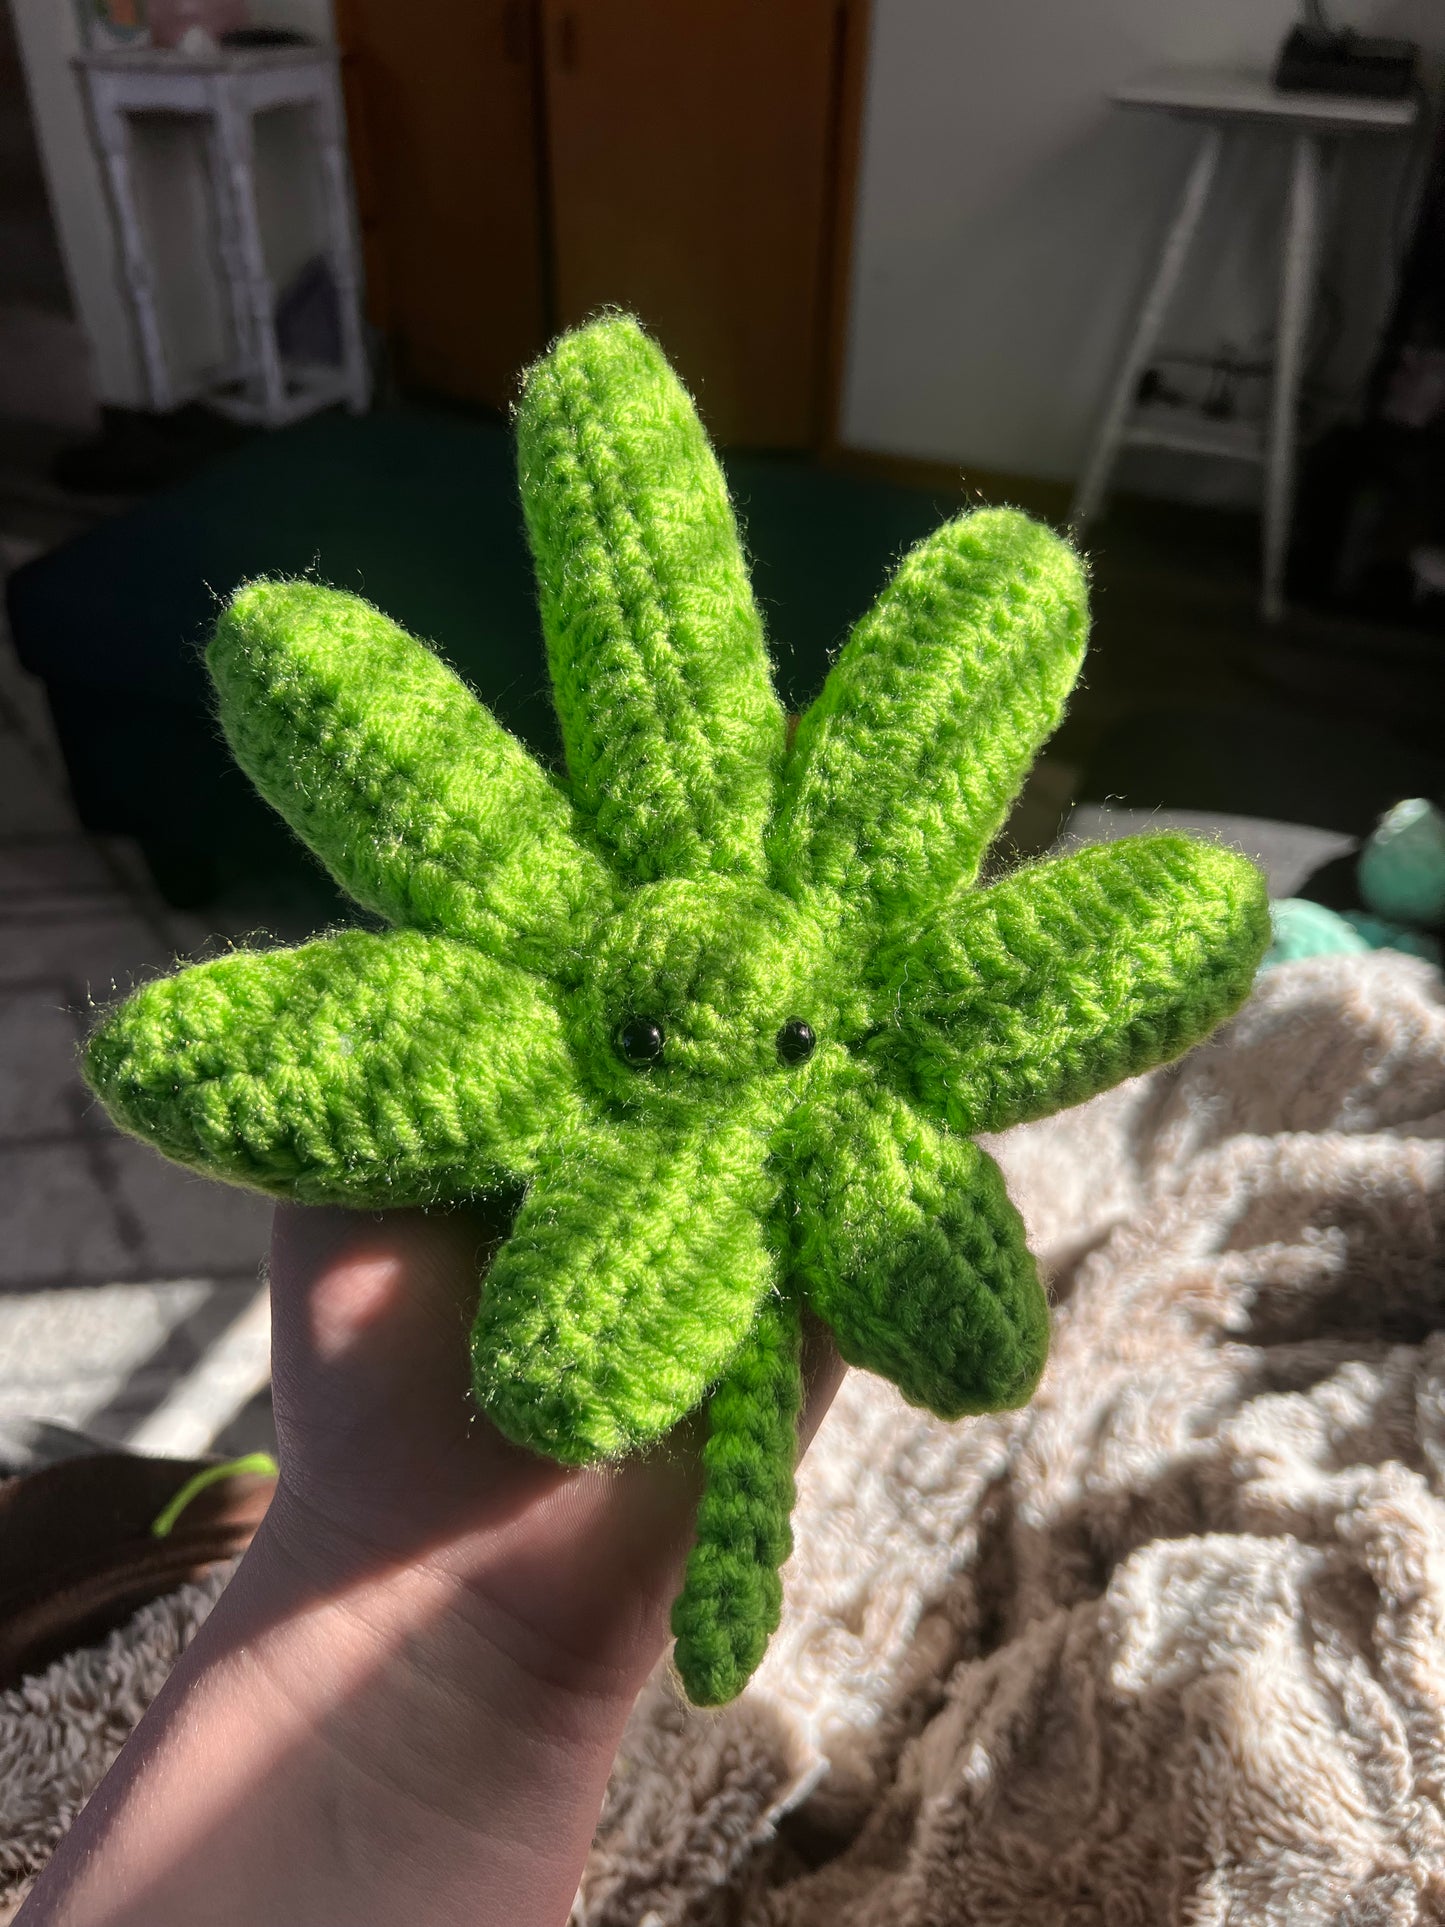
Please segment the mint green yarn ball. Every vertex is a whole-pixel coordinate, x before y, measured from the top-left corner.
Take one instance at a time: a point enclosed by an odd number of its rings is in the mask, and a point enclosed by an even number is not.
[[[1309,899],[1290,898],[1272,902],[1269,908],[1274,937],[1260,965],[1261,971],[1285,963],[1320,956],[1339,954],[1366,954],[1372,946],[1341,915]]]
[[[1383,818],[1361,852],[1357,872],[1360,889],[1368,908],[1382,917],[1407,924],[1429,926],[1445,923],[1445,814],[1427,799],[1415,798],[1398,803]]]
[[[1431,934],[1367,912],[1351,911],[1344,913],[1345,919],[1372,950],[1390,949],[1420,958],[1439,967],[1445,962],[1445,952],[1439,939]]]

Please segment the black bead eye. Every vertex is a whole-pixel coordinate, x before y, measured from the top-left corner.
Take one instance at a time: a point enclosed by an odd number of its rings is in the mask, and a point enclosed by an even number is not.
[[[777,1035],[776,1046],[780,1058],[784,1064],[792,1066],[805,1062],[813,1053],[816,1043],[816,1037],[812,1027],[802,1018],[794,1017],[785,1022]]]
[[[616,1041],[619,1054],[630,1067],[640,1070],[651,1068],[661,1060],[664,1051],[665,1037],[662,1027],[657,1021],[644,1017],[630,1017],[622,1024],[618,1032]]]

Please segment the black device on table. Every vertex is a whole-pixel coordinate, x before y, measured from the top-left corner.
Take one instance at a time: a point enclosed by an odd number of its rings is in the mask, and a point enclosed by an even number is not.
[[[1274,76],[1275,85],[1283,91],[1310,92],[1395,100],[1408,94],[1415,85],[1418,47],[1410,40],[1362,35],[1349,29],[1333,30],[1326,21],[1320,0],[1306,0],[1304,23],[1292,29],[1282,46]]]

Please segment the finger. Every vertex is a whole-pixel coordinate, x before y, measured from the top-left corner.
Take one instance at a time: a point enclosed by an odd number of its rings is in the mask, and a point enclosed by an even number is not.
[[[309,1500],[309,1514],[340,1522],[353,1545],[385,1546],[396,1559],[420,1559],[473,1591],[480,1587],[508,1620],[551,1653],[610,1656],[607,1662],[644,1676],[665,1648],[669,1610],[694,1533],[705,1422],[699,1413],[648,1452],[612,1465],[567,1469],[512,1445],[474,1408],[468,1382],[466,1328],[479,1277],[507,1229],[500,1212],[378,1213],[286,1206],[277,1208],[272,1261],[276,1399],[284,1478]],[[799,1453],[807,1448],[845,1371],[827,1329],[810,1318],[803,1333]]]
[[[314,1506],[363,1538],[385,1541],[407,1557],[451,1533],[473,1531],[539,1496],[555,1478],[555,1469],[510,1444],[476,1413],[469,1387],[467,1331],[480,1277],[505,1228],[498,1215],[479,1211],[356,1213],[337,1209],[282,1206],[276,1211],[271,1250],[273,1389],[283,1479]]]
[[[807,1453],[843,1382],[847,1367],[827,1326],[810,1311],[804,1308],[801,1359],[803,1396],[799,1420],[799,1458]]]

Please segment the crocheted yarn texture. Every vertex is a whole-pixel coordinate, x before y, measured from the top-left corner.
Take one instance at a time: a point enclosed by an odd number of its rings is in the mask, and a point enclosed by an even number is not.
[[[790,744],[722,475],[688,398],[650,338],[616,315],[564,338],[529,374],[517,421],[521,480],[568,775],[544,771],[432,653],[360,599],[305,582],[253,582],[225,609],[208,652],[224,728],[241,766],[352,896],[391,927],[339,933],[288,951],[231,954],[146,986],[104,1020],[88,1044],[87,1076],[118,1121],[181,1163],[288,1198],[359,1205],[448,1203],[524,1186],[514,1226],[487,1274],[471,1343],[477,1400],[510,1437],[566,1463],[624,1454],[655,1440],[704,1400],[709,1420],[697,1538],[674,1614],[677,1666],[693,1699],[717,1704],[739,1691],[776,1627],[789,1534],[803,1306],[831,1326],[842,1354],[945,1417],[1026,1401],[1045,1361],[1048,1305],[997,1167],[971,1136],[1044,1114],[1186,1050],[1243,1000],[1271,932],[1261,878],[1239,857],[1174,834],[1136,838],[1038,863],[976,888],[979,865],[1076,676],[1088,630],[1085,572],[1070,547],[1017,512],[985,509],[950,522],[913,550],[853,633]]]

